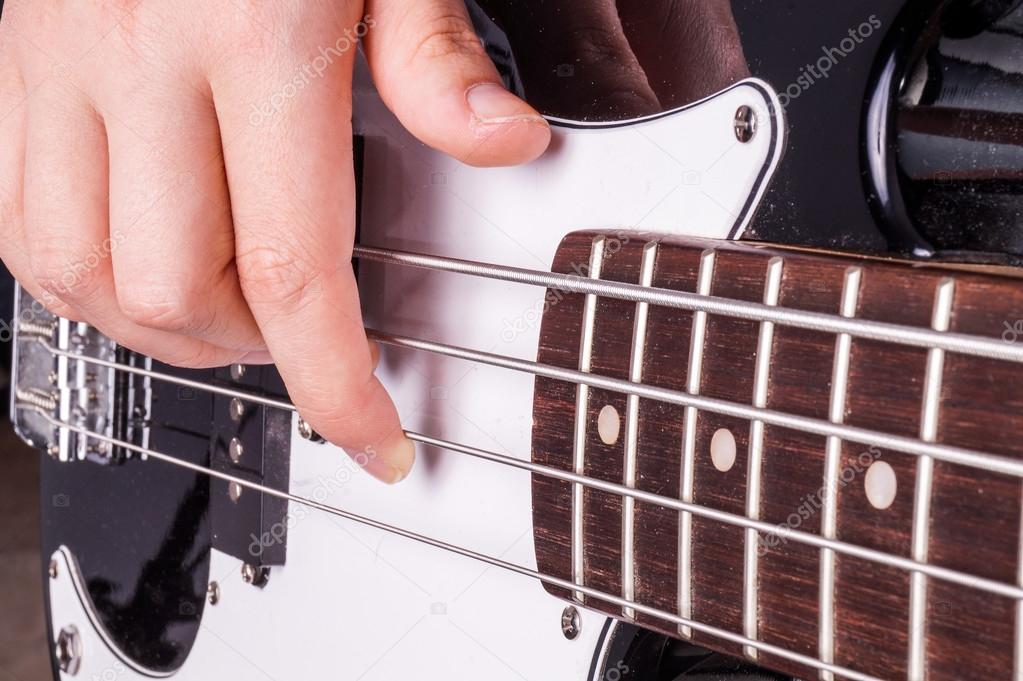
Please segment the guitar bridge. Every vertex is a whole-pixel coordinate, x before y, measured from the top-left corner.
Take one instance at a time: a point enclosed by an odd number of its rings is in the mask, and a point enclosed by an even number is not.
[[[122,447],[113,447],[101,441],[91,440],[68,428],[54,425],[54,421],[69,423],[83,430],[148,448],[149,420],[152,396],[149,377],[119,372],[90,360],[135,366],[142,369],[149,369],[150,360],[119,346],[87,324],[56,317],[19,286],[15,298],[15,337],[13,341],[11,419],[19,436],[30,445],[44,450],[53,458],[62,462],[87,460],[106,465],[120,463],[136,454]]]

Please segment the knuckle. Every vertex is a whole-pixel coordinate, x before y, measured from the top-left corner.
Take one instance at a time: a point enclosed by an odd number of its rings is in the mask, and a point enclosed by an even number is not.
[[[100,289],[100,279],[98,273],[99,264],[94,253],[79,258],[75,252],[51,241],[42,241],[33,253],[31,259],[32,276],[42,290],[59,299],[70,302],[89,301]]]
[[[293,245],[278,243],[261,245],[236,253],[236,263],[239,281],[246,298],[257,304],[270,302],[280,305],[299,305],[319,288],[324,271],[315,261]]]
[[[187,289],[180,286],[147,287],[134,285],[117,289],[119,307],[126,318],[138,325],[153,329],[171,332],[200,331],[206,324],[197,313],[199,302],[194,294]]]
[[[480,39],[469,22],[462,16],[453,14],[437,17],[428,22],[422,35],[413,45],[409,61],[442,59],[453,56],[476,56],[485,54]]]

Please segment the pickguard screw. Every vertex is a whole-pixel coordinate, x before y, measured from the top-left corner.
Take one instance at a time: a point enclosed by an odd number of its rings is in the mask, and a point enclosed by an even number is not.
[[[237,482],[231,481],[228,486],[228,491],[229,497],[231,501],[237,503],[240,498],[242,494],[243,489],[241,485]]]
[[[61,671],[73,676],[79,672],[82,659],[82,643],[77,628],[69,624],[60,631],[54,646],[54,656]]]
[[[244,377],[246,370],[246,366],[241,364],[234,364],[230,366],[230,375],[233,380],[237,381]]]
[[[214,606],[218,604],[221,596],[219,584],[215,581],[209,583],[207,590],[207,600],[210,605]]]
[[[757,116],[751,107],[747,105],[743,105],[737,109],[734,119],[734,130],[737,140],[742,143],[748,143],[753,139],[757,131]]]
[[[51,579],[56,579],[59,574],[59,570],[58,563],[56,559],[52,559],[49,563],[48,570],[48,574]]]
[[[244,563],[241,568],[241,575],[244,582],[251,585],[261,588],[267,584],[269,577],[269,569],[265,567],[257,567],[248,563]]]
[[[229,456],[232,462],[239,463],[244,453],[244,448],[242,443],[238,437],[233,437],[229,443],[228,450]]]
[[[245,412],[245,403],[240,399],[236,397],[231,399],[229,406],[229,415],[233,422],[240,422],[244,416]]]
[[[55,459],[58,458],[60,451],[59,445],[54,444],[50,444],[47,448],[47,453],[50,457]]]
[[[300,417],[298,423],[298,434],[304,439],[317,443],[321,443],[325,442],[324,438],[321,436],[312,428],[310,424]]]
[[[581,630],[581,620],[577,609],[573,606],[567,606],[563,611],[561,618],[561,628],[564,635],[568,640],[573,640],[577,638]]]

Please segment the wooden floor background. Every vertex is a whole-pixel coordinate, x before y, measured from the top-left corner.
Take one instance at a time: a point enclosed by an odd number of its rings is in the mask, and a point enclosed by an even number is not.
[[[47,681],[51,680],[45,631],[45,620],[43,611],[39,540],[38,453],[26,447],[13,432],[4,418],[0,423],[0,681]]]

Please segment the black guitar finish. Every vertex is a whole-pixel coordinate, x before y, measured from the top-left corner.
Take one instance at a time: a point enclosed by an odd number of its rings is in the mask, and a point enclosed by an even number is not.
[[[172,465],[132,458],[121,464],[105,466],[87,462],[61,463],[44,456],[41,460],[42,552],[45,563],[60,546],[68,546],[77,560],[94,607],[104,627],[132,660],[154,671],[171,671],[181,666],[195,640],[204,606],[208,580],[210,539],[209,478]],[[212,413],[212,395],[160,382],[154,382],[150,447],[207,467],[209,460],[209,430]],[[209,382],[212,371],[184,371],[154,363],[154,369]]]

